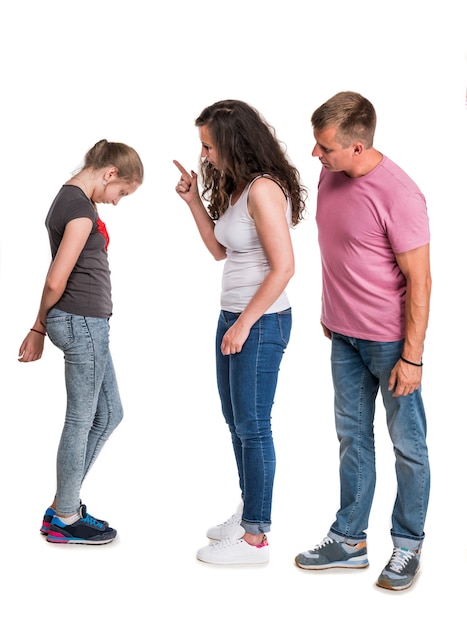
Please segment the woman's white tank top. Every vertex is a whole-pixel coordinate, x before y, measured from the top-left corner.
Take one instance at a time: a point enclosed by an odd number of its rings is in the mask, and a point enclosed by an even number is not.
[[[221,309],[231,312],[238,313],[243,311],[262,283],[270,270],[270,264],[258,237],[254,221],[248,211],[247,203],[250,188],[256,178],[248,184],[235,204],[230,204],[226,211],[217,221],[214,232],[217,240],[226,248],[227,257],[225,261],[222,280]],[[289,308],[289,302],[285,290],[265,313],[275,313]],[[292,213],[290,199],[288,197],[287,218],[290,226]]]

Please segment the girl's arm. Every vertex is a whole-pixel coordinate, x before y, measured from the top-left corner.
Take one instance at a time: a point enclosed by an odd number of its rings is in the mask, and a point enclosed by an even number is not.
[[[63,237],[56,255],[49,268],[43,290],[38,314],[31,330],[20,345],[18,361],[23,362],[28,362],[40,359],[43,351],[47,315],[49,311],[58,301],[64,292],[68,279],[87,240],[92,228],[92,220],[84,217],[71,220],[66,226]]]

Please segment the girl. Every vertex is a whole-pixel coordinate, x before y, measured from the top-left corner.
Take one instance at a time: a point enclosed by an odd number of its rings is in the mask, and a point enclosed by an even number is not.
[[[118,532],[106,523],[91,516],[80,499],[80,490],[83,481],[106,441],[122,419],[123,413],[115,373],[109,348],[109,319],[112,314],[111,286],[107,252],[109,240],[105,226],[98,216],[96,204],[103,203],[117,205],[122,198],[134,192],[143,182],[143,165],[135,150],[124,144],[101,140],[86,154],[83,168],[63,185],[52,204],[46,219],[52,257],[52,261],[48,271],[37,317],[19,350],[19,362],[30,362],[41,358],[46,334],[64,354],[67,403],[65,420],[57,455],[57,481],[55,497],[44,516],[41,531],[51,543],[101,544],[111,542]]]

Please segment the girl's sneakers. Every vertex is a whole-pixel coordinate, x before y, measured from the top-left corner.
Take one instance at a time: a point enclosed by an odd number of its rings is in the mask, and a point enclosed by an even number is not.
[[[49,507],[46,511],[44,515],[42,525],[40,529],[40,532],[45,535],[47,535],[49,531],[50,523],[52,519],[55,515],[55,511],[53,508]]]
[[[117,531],[109,526],[106,521],[97,519],[88,514],[85,505],[81,505],[79,513],[80,519],[69,525],[65,524],[60,518],[56,516],[54,509],[50,507],[45,512],[40,532],[45,535],[48,541],[54,543],[99,544],[103,544],[111,542],[117,536]]]

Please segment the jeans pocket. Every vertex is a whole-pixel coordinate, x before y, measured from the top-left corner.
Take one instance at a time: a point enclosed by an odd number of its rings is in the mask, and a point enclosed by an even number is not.
[[[72,319],[72,315],[65,313],[57,314],[57,310],[54,310],[53,314],[48,316],[46,322],[46,329],[50,340],[57,348],[64,350],[72,344],[73,340]]]
[[[284,345],[284,348],[286,348],[289,342],[291,333],[292,321],[292,312],[290,308],[277,313],[277,317],[279,326],[280,335]]]

